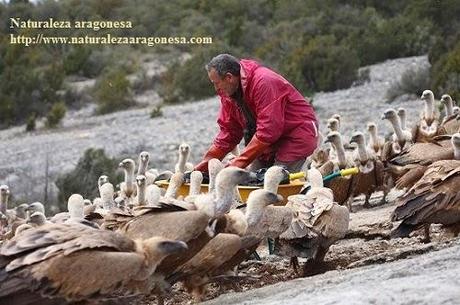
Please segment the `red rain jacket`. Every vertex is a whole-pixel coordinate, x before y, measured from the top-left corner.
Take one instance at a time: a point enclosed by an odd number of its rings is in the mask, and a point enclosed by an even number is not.
[[[248,105],[253,114],[256,121],[256,136],[260,141],[272,144],[258,159],[266,161],[273,160],[273,156],[277,160],[284,162],[296,161],[307,157],[312,154],[317,145],[318,129],[318,122],[313,109],[309,102],[282,76],[252,60],[241,59],[240,63],[241,67],[240,74],[244,100]],[[221,105],[217,122],[221,130],[214,140],[214,145],[228,153],[241,141],[246,123],[245,117],[233,99],[220,93]]]

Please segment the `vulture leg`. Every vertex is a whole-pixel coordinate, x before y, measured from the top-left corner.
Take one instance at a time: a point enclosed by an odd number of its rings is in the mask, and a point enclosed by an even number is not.
[[[192,291],[192,295],[196,303],[200,303],[204,300],[204,296],[206,284],[202,284],[204,285],[201,285],[194,287]]]
[[[371,208],[371,206],[369,202],[369,200],[371,196],[371,194],[365,194],[365,199],[363,207],[366,208]]]
[[[348,209],[351,214],[352,211],[352,207],[353,199],[354,199],[353,197],[350,197],[346,200],[346,204],[345,205]]]
[[[389,188],[388,188],[385,186],[383,190],[383,196],[380,202],[381,205],[383,205],[387,203],[386,197],[387,198],[389,192]]]
[[[327,248],[319,247],[315,257],[313,259],[309,259],[304,265],[303,274],[303,276],[311,276],[326,272],[328,270],[327,265],[324,261],[325,256],[328,250]]]
[[[431,242],[430,235],[430,224],[425,224],[424,227],[424,238],[422,240],[423,243],[427,243]]]
[[[161,291],[161,292],[157,294],[157,297],[158,305],[164,305],[165,303],[166,295],[167,297],[166,291],[162,290],[164,291]]]
[[[184,282],[184,286],[189,294],[191,294],[193,298],[194,302],[198,303],[203,302],[206,285],[206,280],[196,278],[192,278],[188,281]]]
[[[288,266],[292,267],[296,275],[300,275],[299,270],[300,266],[298,260],[298,258],[294,256],[295,257],[291,257],[290,261],[290,265]]]

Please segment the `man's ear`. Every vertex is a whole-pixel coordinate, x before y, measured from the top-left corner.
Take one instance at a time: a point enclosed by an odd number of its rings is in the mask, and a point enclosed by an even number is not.
[[[233,78],[234,76],[232,73],[228,72],[226,72],[224,78],[227,78],[229,80]]]

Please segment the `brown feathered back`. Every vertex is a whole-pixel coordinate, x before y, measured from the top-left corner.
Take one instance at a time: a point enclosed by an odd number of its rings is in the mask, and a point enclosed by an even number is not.
[[[423,176],[405,195],[398,199],[398,206],[395,210],[392,216],[393,221],[403,220],[405,224],[418,225],[426,223],[431,223],[452,224],[460,221],[460,192],[457,191],[460,189],[460,161],[456,160],[442,160],[434,163],[428,167]]]
[[[102,300],[109,297],[149,293],[154,283],[149,278],[157,266],[170,250],[172,254],[180,249],[185,249],[185,243],[177,242],[178,248],[174,249],[165,244],[166,240],[156,238],[145,241],[136,242],[118,233],[90,228],[86,226],[75,224],[48,224],[38,228],[28,230],[3,245],[0,251],[0,259],[2,267],[0,274],[0,300],[2,304],[8,304],[14,300],[14,304],[30,304],[27,295],[32,294],[36,298],[35,302],[39,304],[48,304],[51,298],[56,298],[61,304],[65,303],[61,299],[65,299],[69,302],[89,299],[94,300]],[[35,295],[32,291],[40,293]]]

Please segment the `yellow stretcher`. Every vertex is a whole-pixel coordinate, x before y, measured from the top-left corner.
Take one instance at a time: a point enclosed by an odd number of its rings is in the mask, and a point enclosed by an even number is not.
[[[284,201],[280,204],[285,204],[287,201],[287,197],[291,195],[298,194],[306,182],[300,179],[306,175],[302,172],[298,173],[290,174],[290,184],[285,184],[279,185],[278,194],[283,195]],[[251,192],[257,189],[262,188],[261,186],[238,186],[239,193],[243,201],[246,201],[248,197]],[[190,184],[187,183],[182,185],[178,191],[178,196],[188,196]],[[166,189],[170,183],[165,180],[161,180],[156,182],[157,185],[161,187]],[[208,184],[202,184],[200,192],[204,193],[208,192]]]
[[[287,203],[287,197],[294,194],[298,194],[304,185],[305,181],[302,181],[298,179],[294,179],[296,180],[291,180],[289,184],[280,185],[278,189],[278,194],[282,195],[284,199],[283,204]],[[246,201],[248,197],[251,192],[262,187],[256,186],[238,186],[239,193],[243,201]],[[190,184],[183,184],[178,191],[178,196],[188,196]],[[156,182],[157,185],[163,188],[167,189],[169,182],[165,180],[161,180]],[[201,193],[208,193],[208,184],[201,184]]]
[[[278,188],[278,194],[282,195],[284,199],[281,204],[286,204],[288,196],[300,193],[306,181],[304,181],[305,173],[301,172],[295,173],[289,174],[290,184],[280,184]],[[327,181],[339,176],[345,176],[354,174],[358,173],[358,168],[354,167],[356,168],[351,168],[342,170],[325,177],[324,177],[323,181]],[[245,203],[249,195],[254,190],[262,188],[262,186],[238,186],[239,194]],[[186,197],[189,193],[190,184],[186,183],[181,186],[178,191],[178,196],[182,196]],[[170,183],[165,180],[161,180],[156,182],[158,186],[166,189]],[[208,193],[208,184],[202,184],[200,192],[204,193]]]

